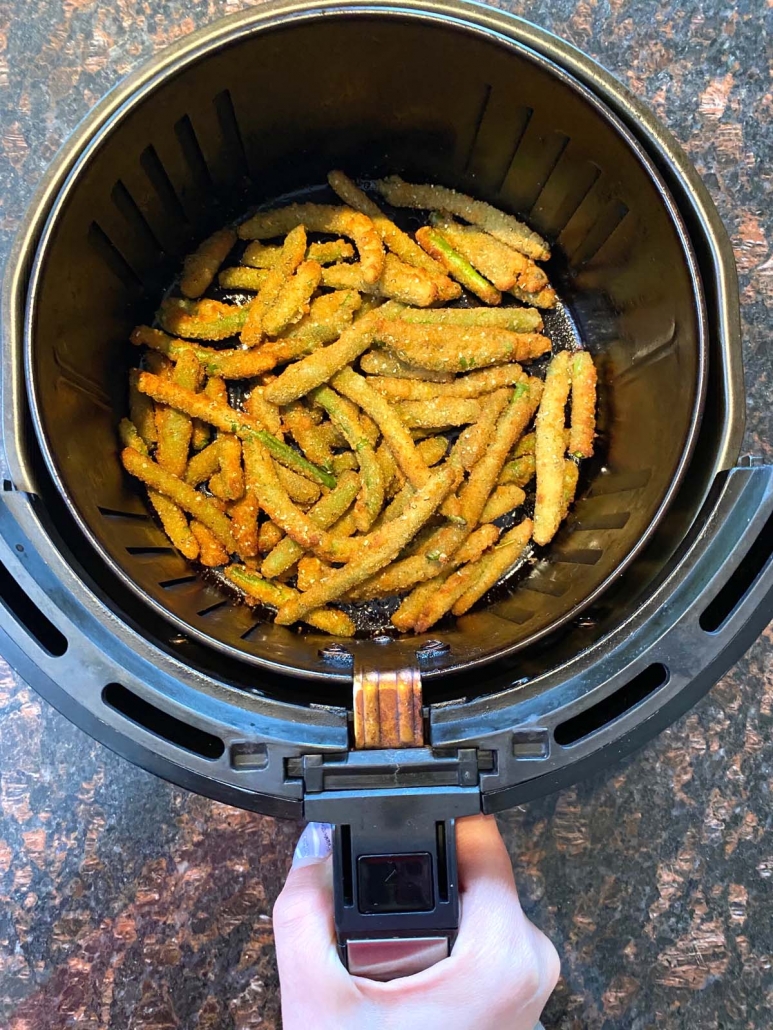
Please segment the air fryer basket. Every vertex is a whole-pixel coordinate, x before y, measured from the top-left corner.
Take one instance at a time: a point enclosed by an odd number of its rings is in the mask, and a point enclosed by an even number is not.
[[[215,227],[280,194],[320,185],[330,167],[342,167],[355,176],[399,172],[409,179],[443,182],[519,213],[556,245],[550,273],[577,333],[597,359],[601,373],[599,457],[587,468],[574,516],[530,574],[485,611],[469,614],[441,635],[451,648],[429,673],[467,668],[523,646],[567,621],[615,578],[649,538],[681,479],[698,427],[703,395],[706,342],[700,283],[683,226],[668,193],[640,146],[604,106],[557,67],[525,48],[489,33],[413,17],[361,13],[303,20],[254,35],[247,32],[150,83],[141,96],[123,107],[82,156],[53,209],[38,250],[28,301],[26,367],[33,417],[49,471],[89,542],[94,570],[104,561],[147,602],[139,618],[155,627],[159,612],[185,634],[264,667],[305,676],[331,676],[318,653],[330,638],[267,624],[199,579],[166,540],[118,462],[115,426],[124,409],[130,327],[148,318],[184,254]],[[366,664],[379,665],[384,647],[366,639],[349,645]],[[422,637],[390,643],[391,657],[411,664]]]

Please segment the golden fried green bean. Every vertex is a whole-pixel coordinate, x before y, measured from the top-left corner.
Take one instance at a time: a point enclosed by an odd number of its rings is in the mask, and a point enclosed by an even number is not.
[[[497,327],[517,332],[540,332],[543,327],[542,317],[535,308],[512,307],[499,308],[440,308],[420,309],[406,308],[400,315],[400,319],[411,323],[439,325]]]
[[[247,319],[249,307],[227,304],[210,299],[190,300],[183,298],[167,298],[162,303],[157,313],[158,320],[164,330],[170,334],[195,340],[219,341],[237,335],[242,329]]]
[[[209,499],[205,495],[164,469],[149,457],[140,454],[132,448],[125,448],[120,456],[126,470],[143,482],[151,489],[170,498],[176,504],[207,526],[226,547],[232,554],[236,549],[228,517]]]
[[[193,252],[185,258],[180,285],[180,289],[184,296],[191,299],[199,298],[211,284],[220,266],[228,255],[237,240],[236,233],[231,229],[226,228],[216,232],[207,239]]]
[[[395,413],[407,428],[439,428],[464,425],[477,421],[481,413],[481,407],[478,400],[464,397],[441,397],[430,400],[412,400],[397,402],[394,406]]]
[[[248,347],[253,347],[260,343],[267,331],[264,322],[269,312],[279,299],[286,283],[303,261],[306,249],[306,232],[304,226],[300,225],[290,231],[285,239],[277,262],[270,270],[256,297],[249,306],[248,313],[240,335],[241,342]],[[283,307],[282,315],[288,314]]]
[[[549,260],[550,252],[547,242],[517,219],[486,203],[441,186],[409,184],[397,176],[391,176],[376,183],[376,187],[389,203],[396,207],[420,208],[430,210],[444,210],[478,226],[506,244],[536,260]]]
[[[443,234],[438,231],[425,226],[417,231],[416,238],[426,252],[445,266],[449,274],[468,290],[472,292],[488,305],[498,305],[501,301],[501,293],[472,266],[463,255],[453,247]]]
[[[343,472],[335,489],[321,498],[307,513],[310,520],[322,529],[328,529],[336,524],[353,502],[360,488],[359,476],[354,472]],[[285,536],[268,554],[261,567],[261,572],[266,578],[273,579],[290,569],[303,553],[303,549],[290,536]]]
[[[374,337],[401,360],[409,364],[441,371],[460,372],[507,362],[521,362],[531,360],[549,351],[551,346],[548,338],[537,334],[515,333],[494,327],[422,326],[381,317],[374,328]]]
[[[279,462],[311,480],[329,488],[335,486],[335,477],[314,465],[293,449],[263,429],[260,422],[252,416],[232,408],[226,403],[192,392],[149,373],[141,373],[138,383],[139,389],[156,400],[216,426],[222,432],[234,434],[243,440],[256,436]]]
[[[382,273],[384,265],[384,252],[381,240],[371,220],[366,216],[347,208],[310,204],[293,204],[280,209],[257,214],[238,227],[239,237],[246,239],[268,239],[288,233],[297,226],[304,225],[308,231],[343,235],[353,240],[358,250],[363,277],[367,283],[376,282]]]
[[[322,275],[322,266],[314,261],[304,261],[297,268],[294,274],[286,280],[270,308],[263,315],[263,329],[266,335],[275,337],[309,312],[311,298],[318,286]]]
[[[270,607],[278,608],[298,597],[298,592],[285,585],[265,580],[242,565],[233,565],[225,570],[226,576],[250,598]],[[351,619],[338,609],[320,609],[304,613],[303,621],[332,635],[352,636],[356,629]]]
[[[569,445],[569,452],[580,459],[592,457],[595,426],[596,389],[597,373],[591,356],[586,350],[573,355],[571,362],[571,425]]]
[[[356,556],[342,568],[334,569],[305,593],[283,605],[277,615],[277,623],[288,625],[303,618],[306,613],[340,597],[390,562],[426,522],[458,482],[458,470],[446,462],[432,473],[426,483],[414,496],[403,514],[366,537],[360,538]]]
[[[437,384],[392,377],[374,377],[369,380],[370,385],[380,393],[391,399],[398,401],[433,401],[442,398],[477,398],[484,394],[489,394],[501,388],[514,385],[523,379],[525,374],[519,365],[513,364],[492,367],[457,378],[448,384]]]
[[[339,428],[356,457],[359,464],[361,481],[361,489],[355,505],[355,518],[359,531],[364,533],[368,531],[380,513],[384,502],[384,484],[381,469],[372,443],[365,436],[357,407],[349,400],[336,394],[329,386],[317,387],[312,394],[313,400],[325,409],[334,424]]]
[[[564,473],[565,433],[565,409],[570,389],[570,352],[564,351],[555,356],[548,367],[542,399],[536,419],[535,440],[536,474],[536,492],[533,535],[535,542],[541,545],[547,544],[554,536],[561,520]]]
[[[512,570],[523,557],[528,547],[533,527],[532,522],[525,518],[521,523],[503,535],[497,546],[483,556],[476,564],[477,575],[472,576],[469,584],[453,606],[452,611],[455,616],[462,615],[508,572]]]

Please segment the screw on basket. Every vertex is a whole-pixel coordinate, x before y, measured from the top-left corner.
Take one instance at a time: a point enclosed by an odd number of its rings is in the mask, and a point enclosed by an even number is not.
[[[433,659],[449,653],[451,650],[451,645],[447,642],[436,639],[431,639],[422,644],[416,651],[416,656],[419,661]]]
[[[353,663],[354,657],[351,651],[344,646],[336,643],[332,643],[322,648],[318,651],[318,656],[324,661],[335,664],[347,665]]]

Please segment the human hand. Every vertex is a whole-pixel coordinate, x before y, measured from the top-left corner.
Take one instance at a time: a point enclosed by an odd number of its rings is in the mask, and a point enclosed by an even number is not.
[[[384,983],[350,975],[341,962],[336,947],[333,911],[332,863],[329,857],[297,857],[274,909],[274,928],[282,997],[283,1030],[533,1030],[559,976],[559,959],[553,944],[524,915],[519,902],[509,856],[493,817],[475,816],[457,821],[457,847],[461,902],[460,932],[450,957],[417,974]]]

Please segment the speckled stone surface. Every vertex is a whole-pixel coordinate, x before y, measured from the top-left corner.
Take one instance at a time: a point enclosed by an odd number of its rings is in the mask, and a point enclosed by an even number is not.
[[[0,1027],[16,1030],[254,1030],[280,1026],[270,915],[299,827],[235,810],[178,790],[118,759],[65,721],[2,666],[0,680]],[[546,1030],[768,1030],[773,1004],[773,850],[770,843],[773,766],[773,636],[770,630],[695,710],[621,767],[502,818],[526,908],[555,941],[563,959],[563,978],[544,1016]],[[650,0],[520,0],[502,5],[572,40],[624,80],[673,129],[703,174],[733,239],[740,274],[748,388],[748,448],[773,460],[771,310],[773,295],[771,168],[773,156],[773,94],[770,78],[773,9],[769,0],[654,2]],[[209,0],[193,5],[171,0],[6,0],[0,3],[0,232],[3,257],[34,186],[68,132],[110,85],[150,54],[194,28],[244,6],[243,0]]]

